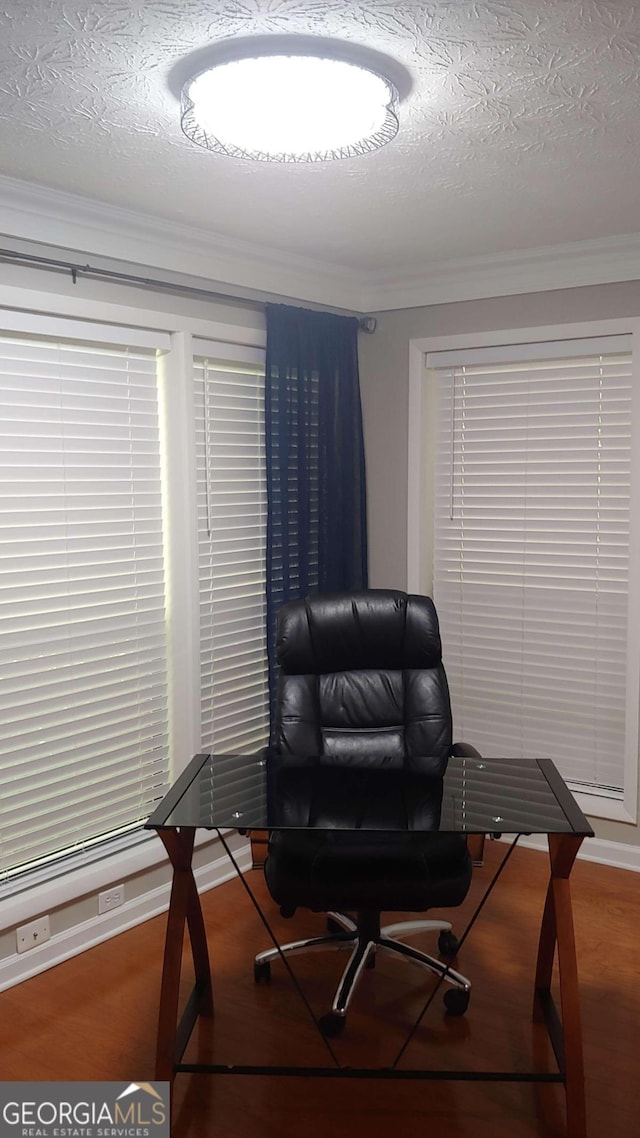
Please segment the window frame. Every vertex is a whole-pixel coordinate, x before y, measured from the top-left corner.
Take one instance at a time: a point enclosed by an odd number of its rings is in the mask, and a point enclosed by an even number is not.
[[[133,305],[128,298],[117,301],[65,295],[51,291],[0,283],[0,329],[12,332],[22,330],[49,335],[53,322],[64,321],[67,334],[83,338],[88,323],[167,335],[171,345],[160,358],[159,397],[163,408],[165,468],[163,480],[163,507],[166,511],[166,565],[168,610],[169,702],[171,779],[175,779],[194,754],[200,732],[197,528],[189,534],[189,518],[195,518],[196,482],[195,433],[193,426],[193,373],[194,341],[198,339],[253,349],[266,349],[266,328],[214,319]],[[45,909],[51,910],[89,892],[95,892],[122,876],[127,877],[164,865],[167,855],[151,833],[136,832],[69,856],[54,875],[37,868],[11,880],[0,889],[0,900],[11,909],[11,923],[19,924]],[[212,834],[200,834],[197,846],[217,843]],[[246,316],[238,307],[237,317]]]
[[[640,423],[640,317],[504,329],[411,339],[409,347],[407,546],[407,586],[410,591],[430,594],[432,590],[433,532],[434,463],[428,458],[435,445],[436,384],[430,381],[425,359],[429,352],[471,349],[624,334],[632,335],[633,419],[636,424]],[[630,588],[628,603],[628,621],[632,640],[626,702],[627,737],[632,741],[625,754],[623,799],[612,799],[604,795],[576,790],[574,796],[586,814],[593,817],[635,824],[638,819],[638,781],[639,765],[638,746],[633,741],[638,739],[640,700],[640,601]],[[632,449],[631,484],[631,519],[629,579],[636,580],[640,571],[640,446]]]

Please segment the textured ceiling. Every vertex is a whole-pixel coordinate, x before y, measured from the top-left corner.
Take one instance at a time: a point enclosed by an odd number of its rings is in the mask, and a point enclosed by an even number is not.
[[[430,262],[640,232],[640,3],[628,0],[322,0],[6,0],[0,7],[0,173],[224,235],[361,270],[423,271]],[[413,86],[400,108],[401,129],[394,143],[364,158],[310,166],[254,165],[213,155],[192,145],[182,134],[169,74],[182,57],[231,36],[300,34],[339,38],[391,55],[410,72]]]

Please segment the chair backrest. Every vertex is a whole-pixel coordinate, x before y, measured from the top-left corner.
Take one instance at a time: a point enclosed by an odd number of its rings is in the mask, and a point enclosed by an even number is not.
[[[451,750],[452,732],[449,692],[441,656],[441,645],[437,615],[431,599],[393,590],[367,590],[317,595],[282,605],[277,618],[277,650],[280,672],[276,706],[274,745],[278,753],[306,756],[322,755],[325,762],[374,767],[414,767],[437,774],[443,773]]]

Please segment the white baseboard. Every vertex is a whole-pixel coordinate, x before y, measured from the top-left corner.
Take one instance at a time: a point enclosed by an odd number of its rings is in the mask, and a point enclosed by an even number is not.
[[[47,942],[32,949],[26,954],[15,954],[0,961],[0,991],[7,989],[62,962],[167,910],[169,905],[170,883],[166,883],[127,902],[117,909],[94,917],[56,935]],[[232,878],[236,873],[225,853],[193,872],[200,892],[205,892]],[[233,854],[243,872],[251,868],[251,852],[248,844]]]
[[[583,843],[578,854],[579,859],[590,861],[636,872],[640,872],[640,846],[616,842],[595,838],[587,838]],[[518,844],[523,847],[546,851],[548,847],[546,835],[530,835],[520,837]],[[507,835],[500,840],[507,841],[511,840]]]

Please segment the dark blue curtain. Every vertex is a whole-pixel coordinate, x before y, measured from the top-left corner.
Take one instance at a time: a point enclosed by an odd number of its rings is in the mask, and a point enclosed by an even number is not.
[[[266,567],[267,571],[267,634],[271,698],[273,702],[276,671],[275,652],[275,618],[281,603],[311,593],[361,588],[367,586],[367,547],[365,469],[357,353],[358,319],[282,305],[267,305],[267,333],[265,414],[268,511]]]

